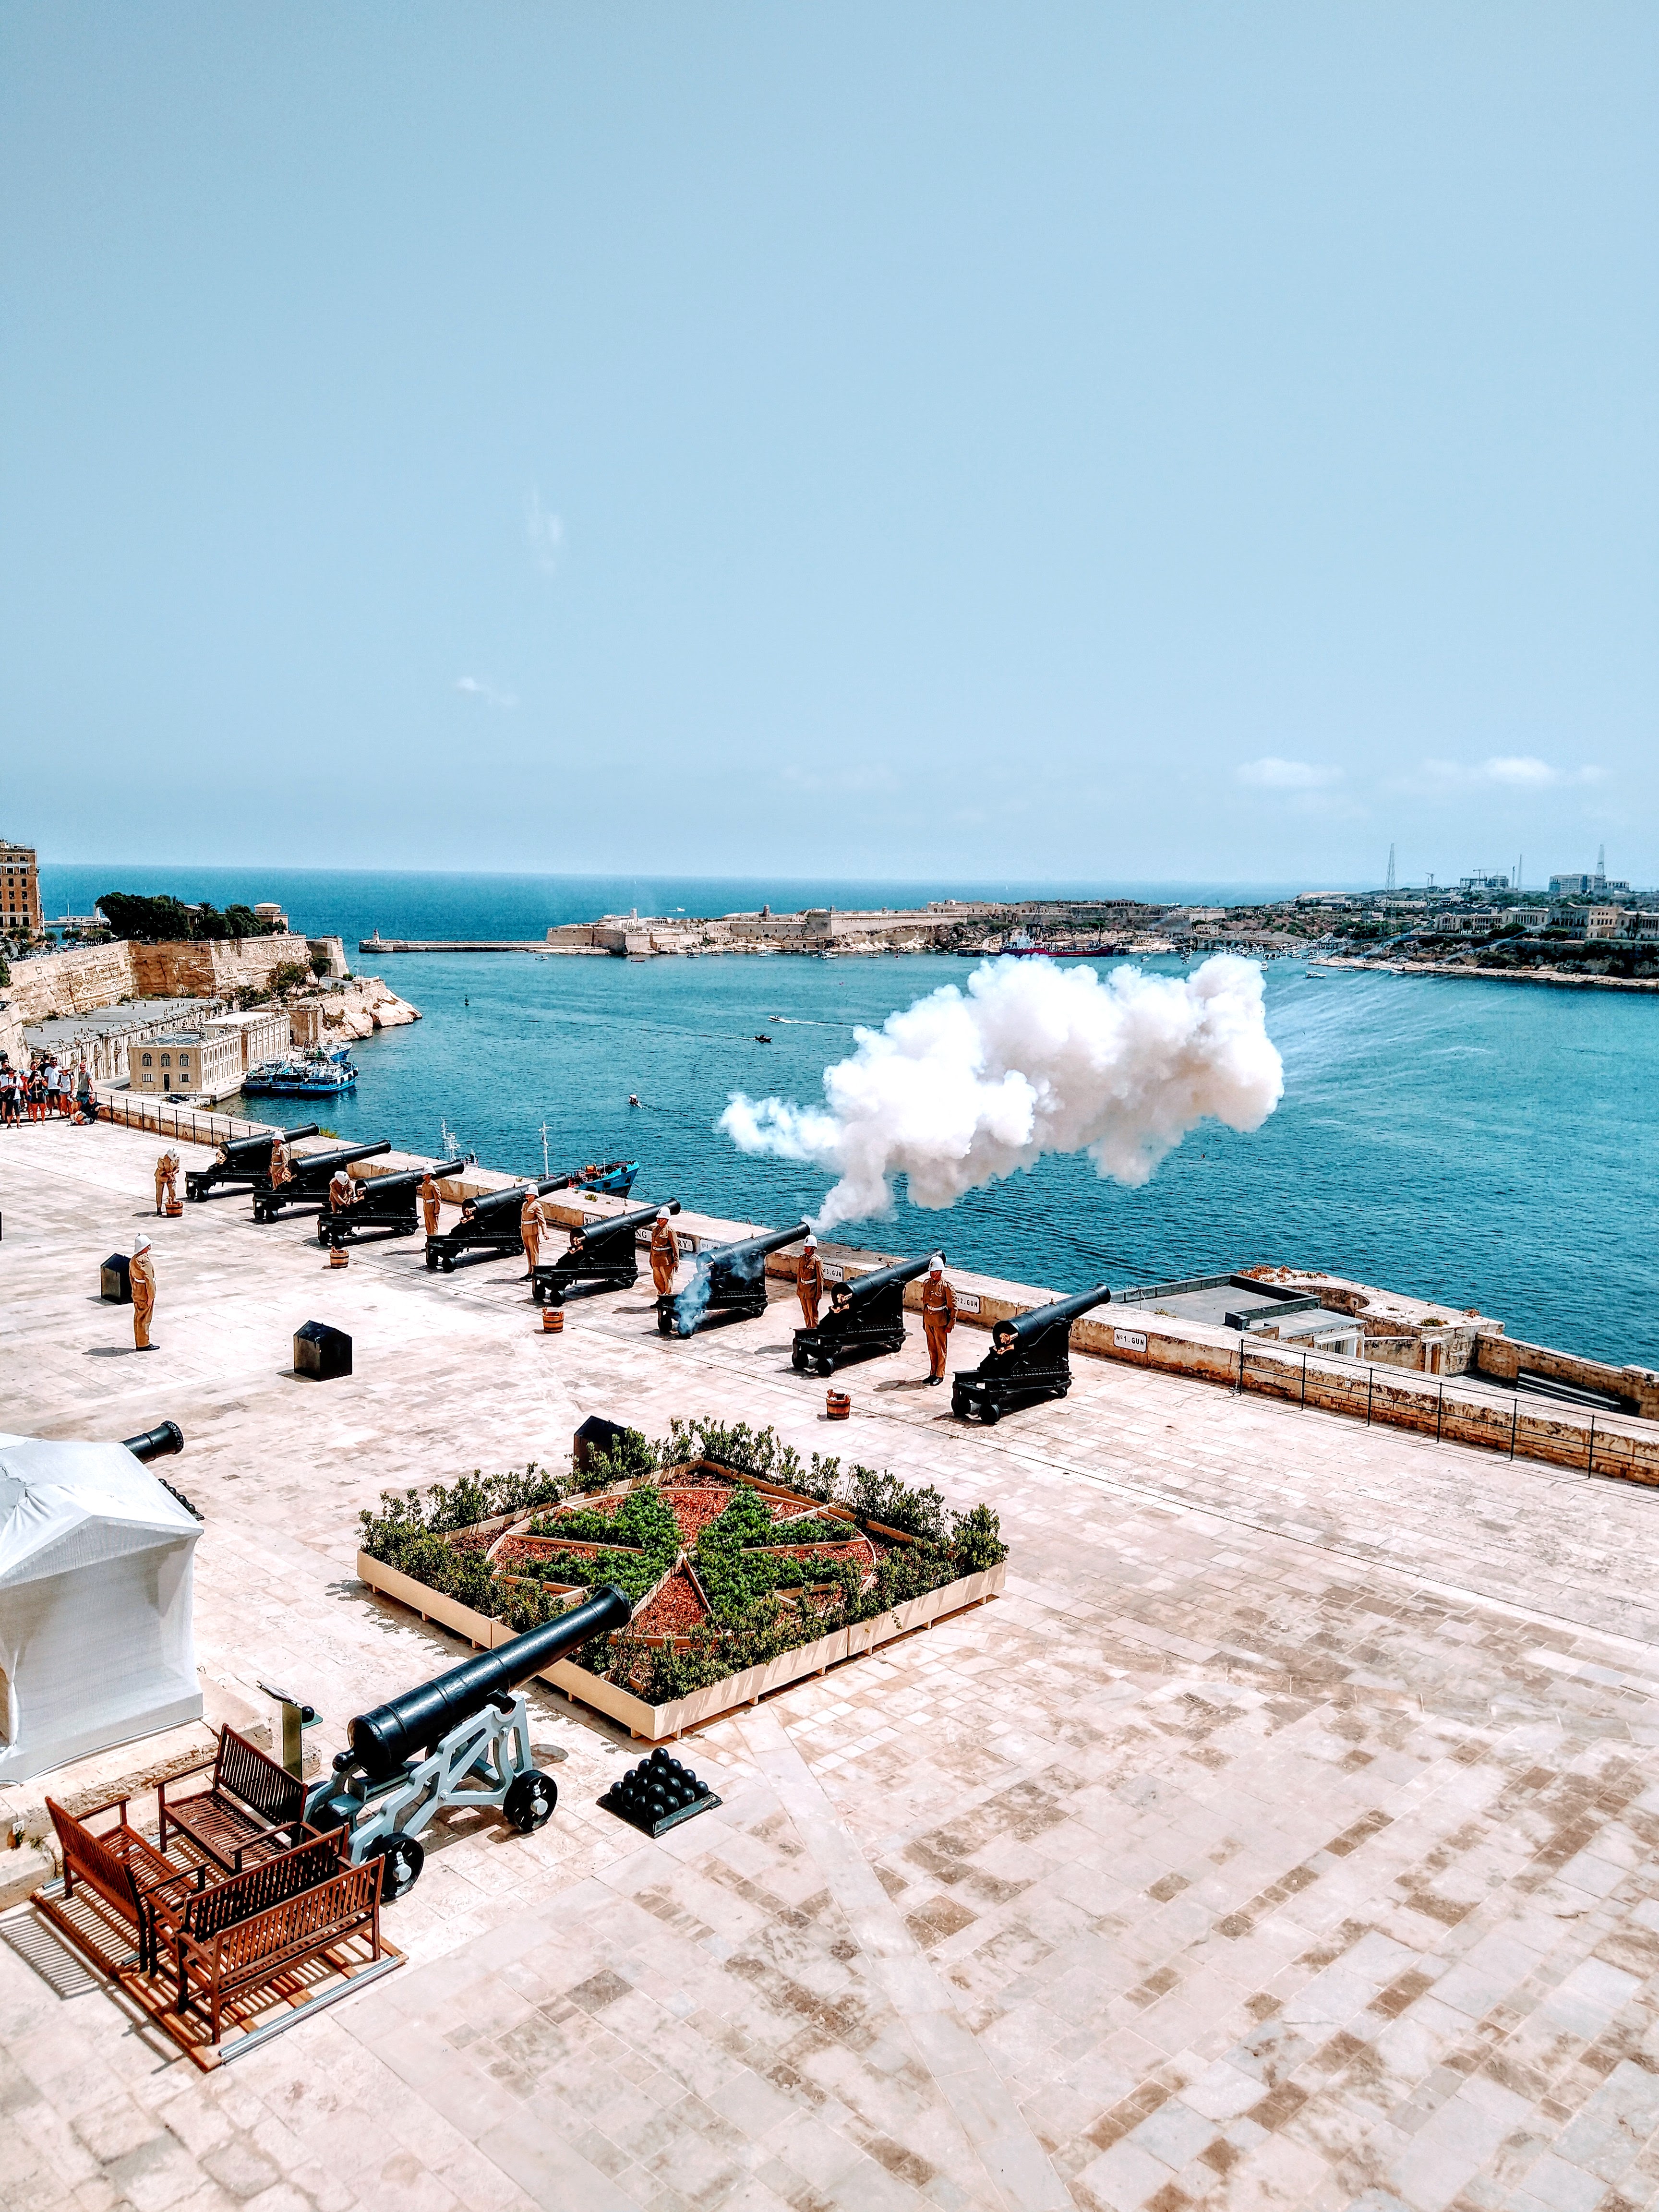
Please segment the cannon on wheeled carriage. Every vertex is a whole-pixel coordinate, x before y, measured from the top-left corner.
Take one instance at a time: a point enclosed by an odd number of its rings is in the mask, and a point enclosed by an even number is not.
[[[331,1771],[314,1784],[307,1796],[304,1819],[316,1828],[346,1830],[345,1856],[353,1865],[375,1856],[382,1860],[381,1897],[388,1900],[404,1895],[418,1878],[425,1856],[420,1834],[441,1810],[495,1808],[522,1834],[543,1826],[556,1806],[557,1786],[534,1766],[526,1698],[518,1686],[596,1637],[627,1627],[633,1609],[621,1589],[603,1584],[579,1606],[488,1652],[477,1656],[350,1722],[349,1749],[336,1754]]]
[[[965,1419],[976,1418],[986,1425],[994,1425],[1006,1411],[1065,1396],[1070,1389],[1069,1333],[1072,1321],[1110,1299],[1110,1288],[1103,1285],[994,1324],[991,1350],[974,1370],[957,1370],[953,1379],[952,1413]]]
[[[657,1322],[660,1334],[688,1337],[703,1327],[720,1322],[760,1317],[767,1307],[764,1260],[770,1254],[811,1234],[809,1224],[803,1220],[792,1227],[696,1254],[691,1281],[684,1288],[663,1293],[657,1300]]]
[[[459,1259],[470,1255],[491,1260],[523,1255],[524,1246],[520,1225],[524,1203],[532,1189],[538,1197],[571,1187],[580,1180],[577,1176],[565,1174],[465,1200],[459,1220],[450,1229],[428,1237],[425,1254],[427,1269],[453,1272]]]
[[[268,1176],[274,1139],[278,1133],[289,1142],[319,1133],[319,1125],[303,1125],[294,1128],[229,1139],[218,1147],[215,1160],[205,1169],[185,1170],[186,1199],[198,1202],[206,1200],[216,1189],[237,1190],[256,1185]]]
[[[419,1194],[422,1182],[429,1173],[436,1181],[462,1173],[470,1163],[459,1158],[434,1166],[354,1181],[352,1200],[344,1208],[335,1208],[331,1200],[318,1218],[317,1239],[319,1245],[341,1247],[375,1231],[391,1237],[413,1235],[418,1227]]]
[[[279,1185],[271,1184],[267,1175],[252,1190],[252,1218],[256,1223],[270,1223],[290,1208],[320,1209],[327,1207],[329,1183],[336,1172],[356,1162],[384,1154],[393,1149],[389,1139],[291,1158],[289,1178]]]
[[[532,1273],[532,1295],[536,1303],[561,1306],[569,1299],[633,1287],[638,1279],[637,1232],[653,1222],[660,1210],[677,1215],[681,1210],[678,1200],[670,1200],[661,1207],[648,1206],[611,1217],[597,1218],[570,1232],[568,1249],[556,1261],[540,1262]]]
[[[826,1377],[842,1365],[902,1349],[905,1339],[902,1304],[905,1285],[927,1273],[932,1254],[896,1262],[846,1282],[830,1285],[831,1304],[815,1327],[795,1330],[791,1364],[797,1371],[813,1370]]]

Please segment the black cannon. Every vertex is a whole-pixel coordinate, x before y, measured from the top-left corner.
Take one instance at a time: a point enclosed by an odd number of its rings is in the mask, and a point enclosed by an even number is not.
[[[185,1171],[186,1199],[194,1201],[204,1201],[216,1188],[238,1189],[258,1184],[268,1176],[274,1134],[268,1133],[228,1141],[219,1147],[215,1161],[206,1169]],[[306,1125],[279,1133],[289,1140],[319,1133],[319,1125]]]
[[[532,1188],[539,1196],[573,1186],[580,1177],[565,1174],[541,1179],[532,1186],[520,1186],[465,1201],[459,1221],[451,1229],[428,1237],[425,1254],[427,1269],[452,1272],[463,1254],[477,1253],[490,1259],[520,1255],[524,1249],[520,1226],[523,1205]]]
[[[148,1462],[155,1459],[181,1453],[184,1448],[183,1433],[176,1423],[167,1420],[149,1431],[122,1440],[125,1448],[142,1462]]]
[[[966,1419],[976,1417],[988,1426],[1011,1409],[1066,1396],[1071,1385],[1069,1334],[1072,1321],[1111,1298],[1109,1286],[1103,1285],[994,1324],[992,1349],[975,1370],[957,1370],[953,1379],[952,1413]]]
[[[419,1193],[422,1182],[429,1172],[435,1180],[458,1175],[469,1164],[465,1158],[457,1158],[434,1165],[372,1178],[354,1179],[352,1201],[341,1210],[326,1202],[318,1219],[317,1243],[337,1247],[352,1243],[369,1231],[380,1231],[389,1236],[411,1236],[418,1226]]]
[[[268,1175],[255,1187],[252,1195],[252,1218],[256,1223],[271,1223],[289,1207],[319,1209],[327,1206],[329,1183],[336,1171],[356,1162],[384,1154],[392,1149],[390,1139],[372,1143],[295,1158],[291,1161],[291,1177],[280,1184],[271,1184]]]
[[[686,1337],[711,1322],[758,1318],[766,1308],[765,1261],[768,1255],[808,1236],[811,1227],[804,1220],[789,1228],[696,1254],[693,1279],[684,1289],[662,1294],[657,1300],[657,1323],[660,1334]]]
[[[831,1376],[838,1366],[902,1349],[905,1340],[902,1305],[904,1285],[928,1271],[931,1254],[891,1264],[848,1282],[830,1285],[831,1304],[815,1328],[795,1330],[791,1364],[798,1372],[813,1369],[821,1376]]]
[[[625,1595],[612,1585],[602,1585],[574,1608],[353,1719],[349,1729],[349,1748],[335,1755],[331,1771],[313,1784],[304,1816],[314,1826],[348,1831],[347,1856],[354,1865],[380,1857],[382,1899],[400,1898],[419,1876],[425,1854],[418,1835],[440,1810],[496,1807],[519,1832],[530,1833],[549,1820],[558,1801],[556,1784],[533,1766],[526,1703],[519,1685],[597,1637],[627,1627],[633,1610]]]
[[[654,1222],[659,1207],[649,1206],[591,1222],[580,1230],[571,1230],[568,1249],[555,1261],[539,1263],[532,1273],[532,1296],[536,1303],[561,1306],[568,1299],[634,1287],[638,1276],[637,1231]],[[665,1211],[672,1215],[680,1212],[679,1200],[665,1201]]]

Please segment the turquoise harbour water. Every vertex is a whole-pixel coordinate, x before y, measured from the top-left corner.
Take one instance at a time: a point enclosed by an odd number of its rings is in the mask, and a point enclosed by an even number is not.
[[[960,1264],[1069,1291],[1101,1279],[1124,1285],[1261,1262],[1313,1266],[1498,1316],[1512,1334],[1613,1360],[1659,1365],[1659,1322],[1651,1296],[1659,1158],[1659,998],[1441,980],[1304,974],[1298,962],[1267,968],[1268,1027],[1285,1061],[1285,1098],[1255,1135],[1200,1128],[1137,1191],[1101,1181],[1085,1158],[1052,1158],[939,1214],[900,1203],[894,1216],[836,1233],[897,1252],[940,1244]],[[425,1018],[359,1046],[357,1092],[321,1115],[344,1135],[435,1152],[444,1122],[486,1164],[529,1174],[543,1164],[543,1123],[553,1169],[625,1155],[641,1163],[636,1195],[780,1224],[820,1201],[828,1178],[802,1165],[744,1157],[711,1126],[735,1089],[817,1103],[824,1066],[853,1048],[853,1030],[972,972],[967,961],[932,957],[822,961],[788,957],[647,961],[478,955],[388,957],[380,972]],[[709,910],[830,896],[848,905],[946,895],[939,886],[608,883],[482,878],[304,878],[277,872],[100,871],[43,870],[46,901],[129,886],[198,897],[278,896],[308,930],[419,937],[539,934],[549,923],[617,906]],[[313,1118],[292,1101],[283,1119]]]

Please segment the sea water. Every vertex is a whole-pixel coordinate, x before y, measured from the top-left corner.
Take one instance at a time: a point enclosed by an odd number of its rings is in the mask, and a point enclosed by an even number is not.
[[[1255,1134],[1200,1127],[1137,1190],[1100,1179],[1086,1158],[1050,1158],[939,1213],[899,1200],[893,1216],[838,1229],[838,1237],[898,1254],[942,1246],[955,1263],[1066,1292],[1095,1282],[1144,1283],[1261,1262],[1316,1267],[1501,1318],[1510,1334],[1614,1361],[1659,1365],[1651,1258],[1659,1181],[1659,996],[1382,975],[1308,975],[1300,961],[1273,961],[1266,967],[1267,1026],[1285,1061],[1285,1100]],[[952,957],[614,958],[505,955],[398,956],[380,963],[390,986],[420,1008],[424,1019],[357,1046],[357,1091],[337,1101],[257,1101],[260,1118],[324,1121],[349,1140],[390,1136],[399,1147],[434,1153],[449,1135],[489,1166],[527,1174],[624,1157],[641,1163],[635,1196],[778,1225],[817,1206],[830,1178],[813,1167],[741,1155],[713,1125],[734,1090],[817,1104],[825,1066],[854,1048],[854,1033],[934,988],[963,986],[970,964]],[[605,892],[566,879],[295,877],[277,872],[103,872],[80,890],[88,904],[104,888],[165,889],[194,898],[279,897],[308,931],[408,937],[538,936],[549,923],[623,906],[709,912],[757,905],[901,903],[949,887],[610,881]],[[66,872],[43,871],[46,899],[71,892]]]

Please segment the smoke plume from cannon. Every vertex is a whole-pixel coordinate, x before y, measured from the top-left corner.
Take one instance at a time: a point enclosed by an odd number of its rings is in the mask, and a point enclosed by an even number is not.
[[[1128,1185],[1144,1184],[1166,1154],[1206,1118],[1243,1132],[1259,1128],[1283,1094],[1282,1063],[1264,1028],[1262,974],[1255,963],[1225,954],[1210,958],[1188,977],[1161,977],[1122,966],[1103,981],[1093,968],[1034,960],[989,962],[972,973],[965,992],[947,985],[889,1018],[879,1030],[857,1029],[855,1053],[824,1071],[827,1110],[734,1094],[718,1125],[745,1152],[813,1163],[838,1176],[814,1224],[818,1230],[891,1211],[894,1176],[904,1174],[912,1202],[937,1209],[1051,1152],[1089,1152],[1101,1174]]]

